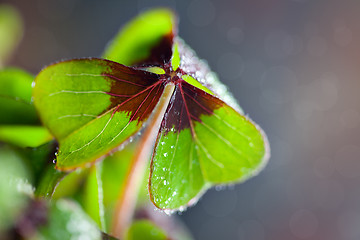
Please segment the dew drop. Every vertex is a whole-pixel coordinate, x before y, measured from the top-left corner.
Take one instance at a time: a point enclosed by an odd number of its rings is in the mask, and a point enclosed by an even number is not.
[[[224,190],[225,188],[225,186],[223,185],[217,185],[219,186],[215,186],[215,190],[218,191]]]
[[[167,181],[165,179],[163,182],[164,185],[167,185]]]
[[[164,153],[164,155],[163,153],[164,157],[167,157],[168,153]]]
[[[55,159],[53,159],[52,163],[53,161],[53,164],[56,164],[57,160]]]
[[[184,206],[180,206],[179,209],[180,212],[182,212],[186,210],[186,207]]]
[[[167,209],[165,209],[164,212],[166,214],[169,216],[172,215],[172,214],[174,211]]]

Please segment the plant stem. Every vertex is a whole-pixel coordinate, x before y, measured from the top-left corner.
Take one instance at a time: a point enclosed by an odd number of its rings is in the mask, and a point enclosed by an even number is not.
[[[39,185],[37,187],[35,192],[35,196],[41,198],[50,199],[52,196],[56,188],[59,183],[68,173],[59,171],[55,169],[53,165],[51,165],[46,168],[44,175],[40,181]]]
[[[135,154],[131,161],[125,181],[121,196],[117,203],[114,218],[112,232],[113,235],[118,238],[122,238],[130,224],[134,212],[139,191],[148,162],[150,156],[156,139],[159,128],[170,99],[175,88],[174,84],[171,83],[166,85],[162,96],[149,121],[149,125],[145,129],[144,134],[142,135],[136,148]]]

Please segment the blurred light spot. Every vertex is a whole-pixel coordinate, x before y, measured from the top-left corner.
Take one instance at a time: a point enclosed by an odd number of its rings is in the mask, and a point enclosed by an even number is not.
[[[273,135],[271,139],[270,138],[272,152],[271,153],[272,159],[269,163],[267,167],[267,171],[271,171],[276,169],[282,166],[287,163],[291,162],[292,158],[292,146],[288,141],[283,139],[277,138]]]
[[[204,209],[209,215],[217,217],[221,217],[226,216],[232,213],[235,208],[237,204],[237,196],[236,191],[226,190],[220,193],[208,198],[203,200],[201,204]]]
[[[244,70],[242,76],[242,81],[245,85],[250,87],[254,87],[254,88],[259,86],[261,78],[265,70],[265,65],[262,63],[258,61],[254,60],[255,61],[246,61],[244,65]]]
[[[268,110],[270,112],[274,112],[280,110],[282,105],[284,101],[282,96],[279,92],[272,89],[265,89],[267,90],[263,90],[260,97],[260,103],[263,107],[263,108]]]
[[[304,209],[295,212],[292,216],[290,220],[290,228],[293,235],[298,238],[302,239],[306,239],[312,237],[316,232],[318,228],[319,223],[317,218],[311,211]]]
[[[154,0],[150,1],[146,0],[138,0],[138,8],[141,12],[142,11],[146,9],[152,8],[155,6],[159,6],[168,7],[174,9],[176,9],[176,1],[174,0]]]
[[[265,50],[270,57],[278,59],[284,58],[288,56],[293,53],[294,49],[294,42],[291,36],[288,34],[282,31],[277,31],[279,32],[273,32],[268,35],[265,39],[265,45],[264,43]]]
[[[304,169],[299,169],[299,171],[295,171],[290,174],[292,176],[287,178],[286,183],[286,189],[285,189],[288,200],[292,207],[299,208],[307,208],[313,206],[313,201],[311,197],[313,192],[313,188],[315,179],[314,175],[309,172],[304,171]],[[291,215],[294,214],[292,210]]]
[[[265,236],[265,232],[264,228],[260,222],[255,220],[249,220],[241,223],[238,233],[239,233],[239,238],[237,239],[244,240],[264,240]]]
[[[300,38],[302,37],[296,36],[292,36],[293,46],[292,56],[293,55],[298,54],[302,52],[304,47],[304,44],[302,39]]]
[[[315,105],[318,109],[319,110],[329,110],[334,106],[337,101],[338,96],[337,83],[337,78],[331,75],[323,75],[321,79],[314,83],[314,88],[318,90],[318,93],[313,93],[314,99]]]
[[[359,126],[360,119],[360,115],[358,111],[352,109],[348,109],[344,111],[343,111],[340,117],[341,124],[345,127],[348,128],[355,128]]]
[[[269,112],[273,112],[281,109],[282,105],[284,104],[286,99],[290,98],[295,89],[297,80],[294,72],[288,68],[284,66],[277,66],[268,69],[264,73],[262,77],[261,84],[261,88],[262,90],[260,98],[260,103],[263,108]]]
[[[289,68],[285,66],[276,66],[270,68],[263,73],[262,77],[261,86],[263,90],[267,89],[271,89],[275,91],[278,91],[283,94],[286,93],[290,93],[287,91],[293,91],[296,86],[297,82],[297,80],[294,72]]]
[[[66,50],[60,45],[53,33],[47,29],[42,27],[37,26],[30,28],[27,34],[27,41],[24,42],[28,51],[27,54],[20,54],[19,59],[23,64],[29,68],[37,69],[39,65],[49,64],[49,62],[55,61],[55,57],[59,55],[60,52],[65,54]],[[41,47],[41,53],[39,53],[39,47]],[[65,51],[59,51],[63,49]]]
[[[318,57],[323,56],[327,51],[327,44],[325,39],[319,36],[313,36],[308,40],[307,49],[308,53],[313,56]]]
[[[281,178],[268,183],[264,184],[256,194],[254,201],[254,211],[256,215],[259,219],[264,225],[264,226],[272,229],[281,230],[285,229],[288,223],[290,217],[293,210],[291,208],[289,204],[288,197],[286,191],[286,184],[288,183]]]
[[[206,0],[195,0],[190,3],[190,4],[188,8],[188,16],[191,22],[196,26],[198,26],[202,27],[208,25],[214,20],[215,16],[216,10],[214,6],[210,1]]]
[[[244,37],[244,33],[243,33],[242,29],[241,29],[237,27],[233,27],[229,29],[227,33],[227,38],[230,43],[235,44],[239,44],[243,41]]]
[[[351,240],[360,239],[360,227],[359,229],[360,223],[360,216],[358,213],[354,212],[347,212],[339,216],[337,224],[338,226],[338,230],[341,237],[340,239],[349,240],[347,239]]]
[[[317,23],[308,21],[304,29],[304,32],[307,37],[311,37],[315,35],[318,35],[319,33],[319,28]]]
[[[205,220],[198,230],[198,237],[195,238],[197,239],[237,239],[237,229],[239,228],[238,223],[236,223],[233,219],[225,218],[208,218],[206,222]]]
[[[355,178],[360,176],[360,163],[359,159],[360,153],[360,148],[357,146],[352,145],[348,145],[343,147],[337,152],[336,157],[336,168],[339,173],[343,176],[347,178]]]
[[[324,178],[330,177],[333,173],[335,169],[334,166],[334,161],[331,159],[327,157],[320,157],[314,161],[314,169],[315,175],[319,177]]]
[[[313,192],[314,200],[318,206],[328,210],[336,210],[336,209],[343,201],[345,197],[344,189],[342,185],[340,185],[337,181],[329,179],[323,179],[314,184],[314,190]]]
[[[244,69],[244,62],[240,55],[235,53],[225,53],[218,58],[218,62],[217,67],[220,76],[225,78],[231,80],[239,79]]]
[[[296,92],[293,97],[294,99],[294,106],[293,110],[295,119],[300,123],[310,119],[314,111],[325,111],[329,110],[337,103],[338,95],[338,82],[337,78],[334,74],[330,73],[326,73],[321,76],[321,78],[303,86],[297,87]]]
[[[331,117],[324,118],[324,120],[321,127],[323,129],[322,132],[326,133],[326,135],[333,137],[335,137],[341,134],[343,134],[343,127],[340,123],[339,125],[339,120],[338,116],[336,117],[333,116]]]
[[[293,113],[296,120],[301,123],[302,122],[305,120],[309,119],[312,114],[313,108],[313,106],[311,102],[307,100],[302,100],[294,103]]]
[[[351,29],[349,28],[348,27],[344,21],[340,20],[339,20],[334,23],[334,30],[333,34],[334,42],[338,45],[342,47],[349,45],[351,42],[353,37]]]
[[[42,0],[38,0],[37,2],[37,6],[39,10],[39,13],[45,17],[45,18],[53,20],[63,20],[69,17],[72,13],[78,1],[79,0],[70,0],[54,1]]]
[[[219,31],[220,32],[224,32],[225,35],[231,28],[239,28],[240,30],[244,27],[244,23],[242,18],[242,14],[241,16],[238,11],[234,10],[236,11],[236,14],[231,14],[227,11],[219,11],[216,17],[216,26]]]

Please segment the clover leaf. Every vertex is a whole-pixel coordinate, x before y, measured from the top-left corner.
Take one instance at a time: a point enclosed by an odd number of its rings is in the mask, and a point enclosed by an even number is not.
[[[53,64],[42,70],[36,78],[33,94],[35,105],[42,121],[59,142],[59,150],[57,156],[56,169],[63,171],[71,171],[78,168],[89,166],[127,144],[134,137],[144,129],[152,128],[158,126],[151,123],[156,115],[163,114],[156,141],[151,159],[149,183],[149,191],[152,202],[160,209],[182,209],[194,203],[205,190],[213,185],[240,182],[245,180],[259,172],[269,158],[269,148],[266,136],[260,128],[244,114],[232,97],[209,69],[178,36],[172,11],[161,9],[155,14],[146,13],[126,28],[127,35],[119,35],[111,45],[105,57],[131,65],[126,66],[114,61],[97,58],[74,59]],[[128,55],[116,56],[116,47],[121,41],[127,43],[139,40],[143,35],[145,39],[145,49],[151,49],[133,57]],[[146,19],[156,22],[159,17],[161,31],[148,27]],[[136,46],[144,46],[135,42],[129,49],[130,55]],[[142,36],[140,29],[145,26],[147,30]]]

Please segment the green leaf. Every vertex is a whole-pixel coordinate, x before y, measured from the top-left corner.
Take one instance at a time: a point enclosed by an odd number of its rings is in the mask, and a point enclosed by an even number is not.
[[[14,147],[16,150],[23,158],[26,162],[27,166],[29,166],[29,169],[33,176],[32,183],[36,189],[39,184],[41,179],[46,175],[45,172],[49,165],[52,165],[52,168],[54,168],[53,160],[54,158],[57,144],[53,141],[51,141],[37,147]],[[50,186],[50,184],[47,178],[45,183]]]
[[[102,166],[103,162],[100,162],[90,168],[85,187],[84,200],[83,198],[84,209],[87,213],[96,223],[101,230],[105,231],[106,227],[104,215],[104,205],[103,200],[104,196],[102,178],[101,180],[102,170]]]
[[[78,171],[74,171],[66,175],[61,181],[56,188],[52,197],[54,199],[58,199],[66,197],[71,197],[76,195],[80,192],[82,191],[78,190],[83,186],[89,173],[90,168],[88,169],[79,169]]]
[[[180,56],[179,54],[178,43],[175,43],[173,46],[173,51],[171,61],[172,70],[175,71],[179,68],[180,64]]]
[[[35,147],[39,146],[48,142],[53,138],[46,128],[39,126],[29,126],[5,125],[0,125],[0,141],[12,144],[21,147]]]
[[[57,200],[56,202],[52,202],[50,206],[47,224],[38,228],[37,239],[50,239],[54,240],[75,239],[81,239],[98,240],[102,239],[101,232],[97,229],[96,225],[82,210],[76,203],[65,200]]]
[[[124,27],[118,34],[106,49],[103,55],[104,58],[115,61],[128,66],[140,63],[150,62],[153,66],[155,63],[160,64],[169,60],[171,56],[171,49],[173,36],[176,29],[174,29],[175,18],[174,14],[171,10],[162,8],[150,10],[141,14],[126,25]]]
[[[52,198],[53,195],[56,188],[59,183],[67,174],[66,172],[62,172],[58,170],[55,169],[53,165],[48,165],[42,174],[39,182],[36,189],[35,194],[37,197],[49,199]]]
[[[82,59],[78,60],[67,61],[52,65],[40,72],[35,81],[34,93],[34,102],[40,114],[41,119],[58,140],[60,145],[57,160],[57,168],[63,170],[71,170],[93,162],[122,144],[141,129],[155,107],[165,87],[164,83],[159,80],[159,75],[127,67],[114,62],[98,59]]]
[[[210,94],[214,94],[213,92],[204,86],[200,84],[201,83],[197,81],[197,80],[192,77],[188,75],[183,75],[182,78],[184,80],[191,85],[196,87]]]
[[[163,121],[158,137],[151,165],[151,174],[149,184],[151,199],[158,208],[165,209],[183,209],[188,205],[194,204],[201,194],[208,188],[216,184],[224,184],[243,181],[259,172],[268,159],[268,148],[266,136],[262,133],[261,129],[248,118],[243,116],[219,99],[183,81],[176,89]]]
[[[12,124],[10,125],[19,124],[38,124],[39,122],[35,109],[31,102],[31,95],[32,89],[31,85],[34,77],[28,73],[22,70],[14,68],[8,68],[0,71],[0,124]]]
[[[0,232],[1,232],[12,225],[16,219],[22,212],[26,206],[28,199],[24,192],[19,191],[25,183],[29,181],[29,173],[25,165],[24,165],[22,157],[11,148],[4,146],[0,146],[0,214]]]
[[[0,68],[5,62],[13,51],[21,39],[23,34],[23,23],[19,13],[16,9],[9,5],[1,4],[0,7]]]
[[[168,239],[166,233],[160,228],[153,223],[149,221],[145,220],[139,220],[135,222],[134,222],[130,228],[129,229],[125,238],[127,240],[164,240]]]

